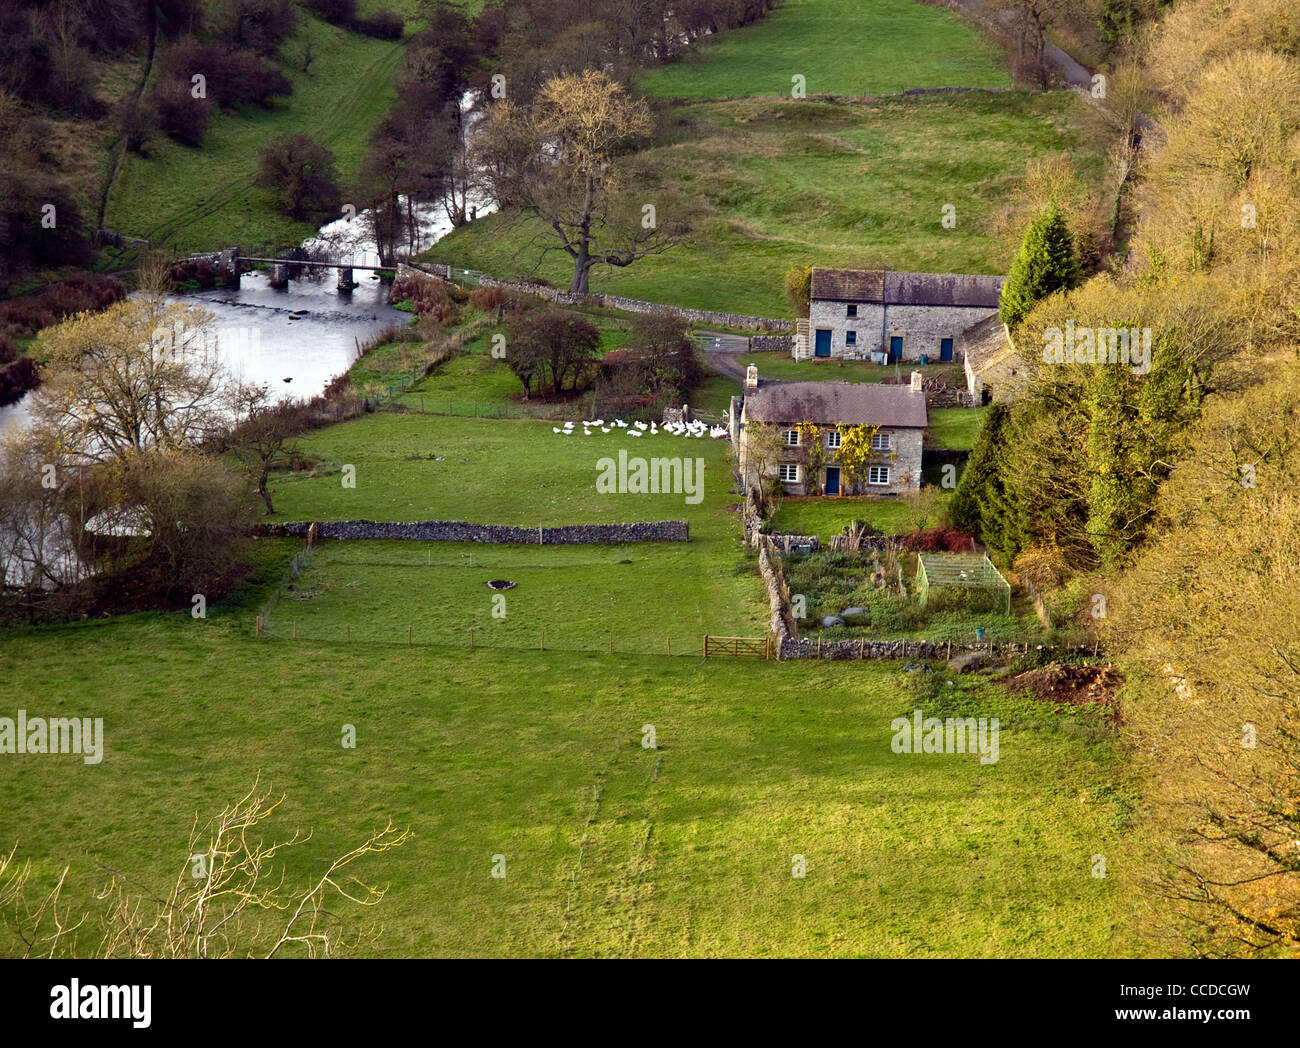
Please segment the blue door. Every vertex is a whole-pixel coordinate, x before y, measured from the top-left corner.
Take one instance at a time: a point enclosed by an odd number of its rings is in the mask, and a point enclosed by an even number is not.
[[[840,469],[837,467],[827,467],[825,473],[826,473],[825,492],[828,495],[840,495]]]
[[[889,342],[890,348],[889,352],[891,362],[898,362],[902,360],[902,354],[903,338],[900,336],[891,336]]]
[[[940,359],[944,362],[951,362],[953,359],[953,352],[954,340],[951,338],[943,338],[941,341],[941,352]]]
[[[815,344],[814,353],[815,357],[830,357],[831,353],[831,345],[832,331],[829,329],[817,329],[815,337]]]

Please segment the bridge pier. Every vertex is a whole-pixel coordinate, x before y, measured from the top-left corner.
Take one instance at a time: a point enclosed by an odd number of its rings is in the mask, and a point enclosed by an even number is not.
[[[229,286],[239,288],[241,280],[240,248],[236,246],[224,248],[219,254],[218,265],[219,279]]]
[[[289,268],[287,264],[278,263],[272,266],[272,274],[270,280],[270,287],[277,290],[287,288],[289,281]]]
[[[353,279],[353,268],[350,266],[338,266],[338,272],[337,289],[339,293],[347,293],[352,291],[357,285]]]

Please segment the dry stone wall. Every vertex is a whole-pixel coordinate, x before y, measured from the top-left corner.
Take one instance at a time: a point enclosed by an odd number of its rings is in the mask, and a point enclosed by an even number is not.
[[[614,544],[640,542],[689,542],[689,524],[684,521],[571,525],[535,528],[449,521],[383,522],[356,520],[317,523],[317,537],[322,539],[364,540],[368,539],[554,545]],[[276,537],[305,537],[312,524],[305,522],[291,522],[266,525],[263,533]]]

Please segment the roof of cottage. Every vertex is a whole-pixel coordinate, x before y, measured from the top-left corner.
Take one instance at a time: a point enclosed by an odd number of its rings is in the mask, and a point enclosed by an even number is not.
[[[813,268],[810,297],[815,301],[834,301],[912,305],[993,308],[998,306],[1005,277],[993,275],[938,274],[883,271],[842,270]]]
[[[963,333],[963,342],[967,369],[972,373],[978,373],[1010,352],[1014,352],[1014,346],[1008,336],[1006,327],[997,315],[993,315],[965,329]]]
[[[929,424],[924,394],[912,392],[910,386],[876,383],[830,382],[788,382],[763,387],[746,395],[744,409],[746,421],[791,424],[807,421],[819,424],[870,425],[898,428],[924,428]]]

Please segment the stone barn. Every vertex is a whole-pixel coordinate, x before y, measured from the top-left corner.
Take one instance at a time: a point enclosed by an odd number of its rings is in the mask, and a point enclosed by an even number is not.
[[[793,353],[796,359],[818,358],[875,359],[881,362],[961,362],[964,358],[968,329],[997,312],[1004,276],[914,273],[813,268],[810,308],[806,332],[801,322]]]

